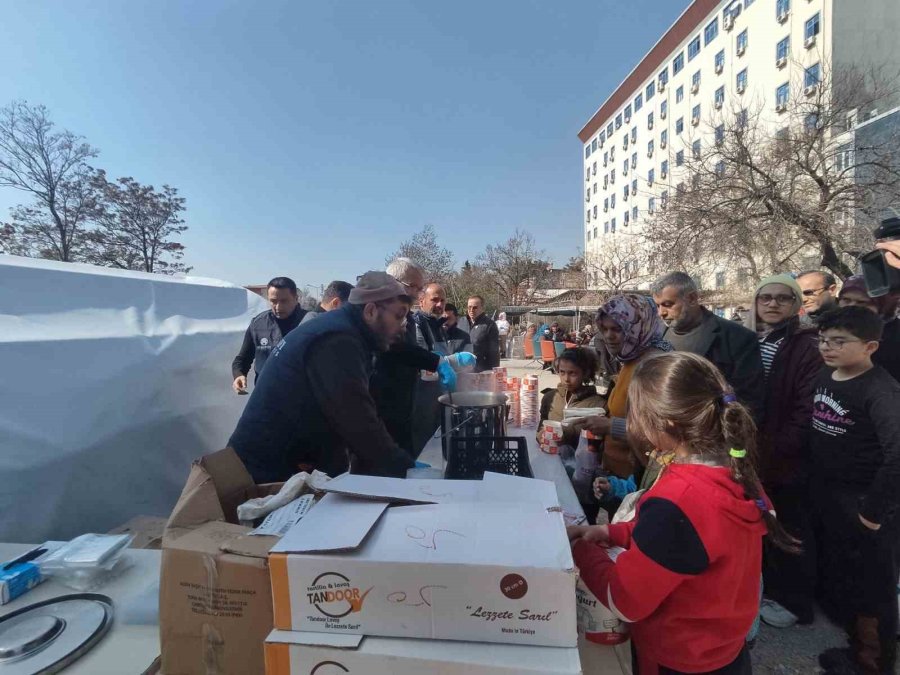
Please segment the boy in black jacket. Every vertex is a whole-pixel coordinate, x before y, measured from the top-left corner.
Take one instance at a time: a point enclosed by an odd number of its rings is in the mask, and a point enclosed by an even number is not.
[[[821,535],[820,566],[823,605],[830,615],[848,627],[851,638],[851,650],[829,649],[819,657],[826,672],[893,673],[898,623],[896,587],[900,565],[900,518],[897,513],[900,475],[900,384],[871,360],[883,333],[880,317],[861,307],[845,307],[824,314],[818,324],[820,352],[826,365],[816,382],[811,439],[811,454],[813,497]]]

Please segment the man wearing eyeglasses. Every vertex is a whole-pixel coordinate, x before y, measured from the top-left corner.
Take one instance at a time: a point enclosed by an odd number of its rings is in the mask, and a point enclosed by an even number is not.
[[[836,298],[837,288],[836,281],[833,275],[819,270],[809,270],[801,273],[796,280],[801,289],[802,295],[802,304],[805,314],[815,323],[818,317],[830,309],[836,306]]]

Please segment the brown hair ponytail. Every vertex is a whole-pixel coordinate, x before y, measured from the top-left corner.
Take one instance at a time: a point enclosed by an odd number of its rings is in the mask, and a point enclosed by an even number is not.
[[[648,358],[637,367],[629,389],[628,429],[635,445],[651,444],[665,433],[689,448],[702,460],[729,467],[732,479],[742,487],[746,498],[754,501],[760,510],[767,529],[769,542],[776,547],[793,552],[799,551],[800,542],[787,534],[770,510],[757,473],[757,430],[749,410],[736,399],[718,369],[704,357],[684,352],[674,352]]]

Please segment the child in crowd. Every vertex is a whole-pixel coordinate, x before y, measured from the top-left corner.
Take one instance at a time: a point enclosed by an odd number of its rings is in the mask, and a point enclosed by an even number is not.
[[[593,383],[597,373],[598,364],[594,355],[588,350],[581,348],[571,348],[565,350],[557,359],[555,365],[560,382],[556,389],[547,390],[544,394],[540,408],[540,423],[538,429],[538,440],[541,441],[541,427],[545,420],[563,422],[566,408],[604,408],[607,400],[599,395]],[[583,424],[564,425],[562,443],[573,448],[577,446]]]
[[[852,648],[826,650],[819,659],[827,673],[894,673],[898,619],[896,588],[900,564],[900,488],[900,384],[872,361],[882,335],[883,323],[875,313],[861,306],[847,306],[824,314],[819,323],[819,347],[826,365],[816,381],[811,439],[812,495],[820,537],[820,585],[824,609],[832,618],[849,628]]]
[[[633,521],[604,526],[578,526],[567,528],[581,578],[598,599],[623,620],[630,623],[639,675],[678,675],[682,673],[750,674],[751,664],[745,638],[758,612],[763,537],[768,533],[774,545],[793,550],[797,543],[778,526],[755,469],[756,428],[750,413],[737,399],[716,367],[702,357],[683,351],[649,358],[638,366],[629,389],[628,432],[644,443],[675,455],[675,461],[666,467],[657,483],[642,496]],[[626,549],[613,563],[605,547],[617,545]]]

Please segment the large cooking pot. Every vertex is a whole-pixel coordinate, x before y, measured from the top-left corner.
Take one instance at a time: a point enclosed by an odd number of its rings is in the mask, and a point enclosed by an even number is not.
[[[508,398],[505,394],[489,392],[458,392],[451,395],[445,394],[438,398],[441,408],[441,426],[443,455],[446,461],[452,438],[485,438],[506,436],[506,423],[508,415]]]

